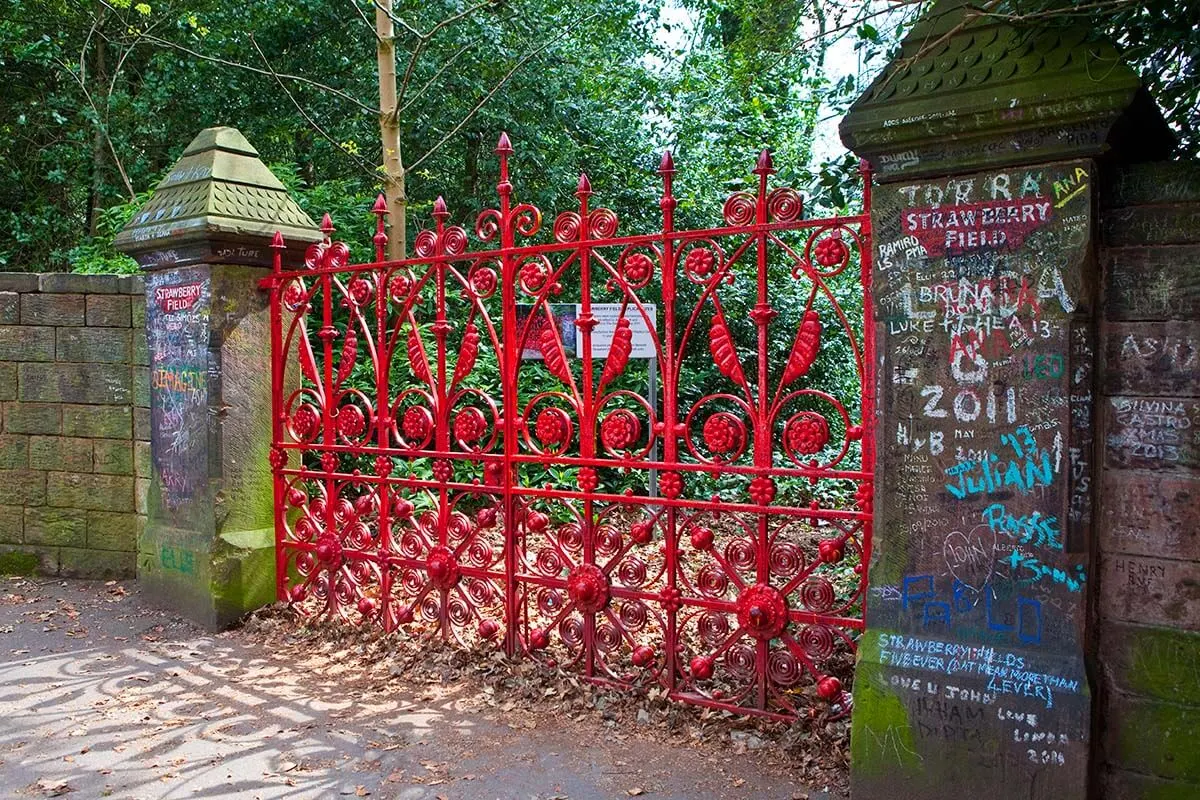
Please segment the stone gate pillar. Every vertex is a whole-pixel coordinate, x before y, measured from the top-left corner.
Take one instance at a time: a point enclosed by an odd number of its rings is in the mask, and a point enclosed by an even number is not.
[[[146,323],[150,362],[151,448],[153,472],[147,496],[147,525],[138,547],[138,578],[150,596],[211,629],[228,626],[245,612],[273,601],[275,586],[272,479],[267,457],[272,439],[268,296],[257,285],[272,263],[271,238],[281,230],[289,246],[284,259],[298,261],[305,245],[321,235],[240,133],[231,127],[203,130],[114,243],[135,258],[146,272]]]
[[[969,11],[961,1],[941,2],[909,33],[897,58],[859,99],[841,125],[843,141],[875,167],[873,309],[877,332],[877,450],[874,543],[867,614],[854,685],[852,777],[855,800],[950,797],[1083,799],[1088,793],[1092,712],[1088,619],[1093,567],[1094,412],[1096,187],[1099,176],[1116,158],[1159,157],[1170,143],[1164,122],[1112,46],[1083,28],[1019,28]]]

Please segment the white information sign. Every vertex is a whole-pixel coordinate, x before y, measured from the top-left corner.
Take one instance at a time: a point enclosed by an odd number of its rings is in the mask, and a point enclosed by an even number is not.
[[[592,332],[592,354],[595,359],[606,358],[611,348],[612,340],[621,311],[621,303],[599,304],[594,303],[591,307],[592,313],[597,322]],[[630,359],[651,359],[657,356],[649,326],[638,307],[629,304],[626,309],[625,317],[629,323],[632,336]],[[644,308],[651,324],[656,327],[656,304],[645,304]],[[583,358],[583,337],[577,337],[575,341],[576,357]],[[582,306],[578,304],[575,306],[577,318],[582,312]]]

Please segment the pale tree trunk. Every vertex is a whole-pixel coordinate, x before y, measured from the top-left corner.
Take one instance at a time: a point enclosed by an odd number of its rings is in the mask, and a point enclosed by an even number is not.
[[[390,231],[386,254],[389,260],[404,259],[406,251],[406,215],[405,172],[401,155],[397,101],[394,27],[390,14],[392,0],[379,0],[376,7],[376,29],[378,36],[377,54],[379,78],[380,121],[384,174],[384,192],[389,211]]]
[[[104,198],[105,168],[107,160],[106,143],[102,120],[95,119],[91,150],[91,185],[89,189],[87,213],[87,231],[90,236],[96,236],[98,232],[99,216],[103,208]],[[90,82],[98,86],[103,86],[108,82],[106,44],[105,35],[98,35],[92,49]],[[102,24],[105,11],[101,8],[97,29],[102,30]]]

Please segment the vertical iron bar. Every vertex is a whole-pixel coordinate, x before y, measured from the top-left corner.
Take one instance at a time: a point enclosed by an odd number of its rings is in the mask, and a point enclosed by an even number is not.
[[[520,360],[516,338],[516,258],[513,253],[514,237],[511,198],[513,187],[510,181],[508,159],[513,149],[506,134],[502,133],[494,151],[499,156],[500,173],[497,188],[499,199],[499,228],[501,240],[501,315],[503,351],[497,355],[500,368],[503,415],[503,455],[501,477],[504,535],[505,577],[505,651],[511,657],[517,653],[519,641],[517,599],[517,583],[518,563],[517,554],[518,530],[514,494],[515,456],[517,452],[518,410],[516,388],[516,378]]]
[[[287,558],[284,546],[286,503],[282,470],[287,464],[286,451],[282,449],[283,439],[284,400],[283,395],[283,369],[285,356],[282,343],[281,275],[282,267],[282,254],[285,244],[281,233],[277,232],[272,239],[273,259],[272,276],[270,280],[270,332],[272,446],[279,455],[280,463],[272,465],[273,472],[276,578],[276,598],[281,601],[285,599]]]
[[[659,172],[663,182],[663,194],[660,200],[662,215],[662,271],[661,280],[664,323],[660,341],[664,354],[660,364],[663,385],[662,414],[663,462],[668,471],[677,463],[677,383],[678,365],[675,360],[675,313],[677,254],[674,237],[674,211],[677,204],[673,194],[673,177],[675,170],[671,153],[666,150],[660,163]],[[663,532],[666,549],[666,561],[668,596],[675,597],[678,592],[678,568],[677,509],[672,505],[665,508],[666,524]],[[678,683],[678,611],[674,603],[667,608],[666,653],[667,689],[674,692]]]
[[[375,365],[376,387],[376,442],[381,453],[376,460],[391,458],[382,454],[388,448],[391,422],[390,381],[391,354],[387,344],[387,331],[388,273],[382,265],[387,237],[385,231],[386,201],[383,194],[379,194],[374,208],[377,218],[377,229],[374,237],[377,273],[376,288]],[[382,475],[376,465],[375,472],[378,478],[379,515],[378,560],[380,571],[380,598],[379,611],[384,630],[389,632],[394,628],[389,610],[391,605],[392,560],[393,545],[391,535],[391,486],[389,482],[390,471]]]
[[[594,419],[592,331],[596,323],[591,306],[590,249],[587,243],[591,237],[589,214],[589,199],[592,191],[586,174],[581,174],[577,189],[580,219],[578,253],[581,287],[581,309],[575,324],[580,332],[583,356],[582,381],[582,407],[580,411],[580,454],[583,459],[592,459],[595,455],[595,423]],[[583,500],[583,564],[595,564],[593,501],[588,491]],[[595,645],[596,613],[583,613],[584,625],[585,675],[590,678],[594,675],[596,650]]]
[[[756,478],[767,478],[772,459],[772,428],[769,417],[768,326],[775,313],[768,302],[768,267],[767,236],[763,226],[768,222],[767,205],[767,178],[774,172],[769,151],[763,149],[755,170],[760,178],[756,200],[756,227],[755,236],[757,264],[757,301],[751,316],[757,326],[757,399],[754,426],[755,433],[754,456]],[[756,568],[756,582],[761,584],[769,583],[768,515],[760,511],[757,515]],[[757,638],[756,651],[757,707],[763,710],[766,706],[768,652],[769,642]]]
[[[871,513],[863,522],[862,567],[861,575],[862,587],[862,614],[865,623],[869,591],[869,570],[873,541],[873,527],[875,476],[875,433],[876,349],[872,283],[873,255],[873,234],[871,216],[872,186],[873,175],[870,165],[865,159],[859,162],[863,185],[863,220],[861,224],[862,242],[860,258],[864,328],[864,362],[862,394],[862,423],[863,429],[861,470],[868,475],[867,483],[870,488],[870,503]]]

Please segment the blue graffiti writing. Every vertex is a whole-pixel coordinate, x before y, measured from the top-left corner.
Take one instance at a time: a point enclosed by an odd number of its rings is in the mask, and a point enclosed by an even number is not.
[[[1063,549],[1057,517],[1050,516],[1043,517],[1037,510],[1026,516],[1016,516],[1009,513],[1002,503],[993,503],[982,512],[982,518],[993,532],[1003,532],[1021,543],[1061,550]]]
[[[927,628],[938,623],[951,630],[955,618],[972,613],[976,609],[978,596],[972,588],[955,579],[949,597],[937,592],[933,575],[905,576],[901,584],[900,597],[902,611],[920,610],[922,614],[922,625]],[[1038,600],[1017,595],[1014,607],[1008,612],[1003,611],[1001,601],[995,599],[991,585],[982,590],[985,622],[989,630],[1000,633],[1014,634],[1021,643],[1031,645],[1040,644],[1043,633],[1043,622],[1041,604]],[[1006,618],[1013,621],[1006,625]]]
[[[1078,592],[1086,581],[1085,569],[1080,563],[1071,568],[1074,574],[1065,570],[1045,564],[1034,556],[1021,553],[1015,550],[1010,555],[1007,560],[1016,575],[1018,568],[1023,568],[1029,572],[1032,581],[1036,582],[1047,578],[1053,582],[1064,585],[1069,591]]]
[[[1000,441],[1002,446],[1007,446],[1012,452],[1012,457],[1002,460],[998,453],[989,453],[981,459],[965,459],[945,470],[945,475],[958,478],[957,484],[949,483],[944,486],[955,498],[963,499],[973,495],[991,494],[1012,488],[1026,495],[1035,487],[1050,485],[1055,471],[1050,452],[1040,449],[1029,427],[1021,426],[1013,434],[1001,434]]]

